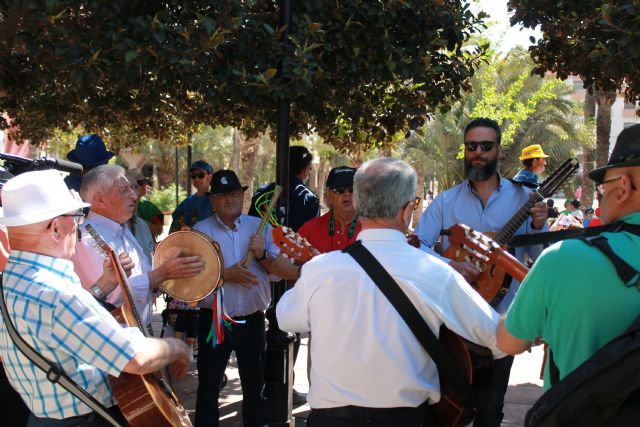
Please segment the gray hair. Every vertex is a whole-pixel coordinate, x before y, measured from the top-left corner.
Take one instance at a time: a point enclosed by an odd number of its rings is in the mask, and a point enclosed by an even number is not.
[[[121,175],[125,176],[125,169],[120,166],[111,164],[101,165],[92,169],[86,174],[82,176],[82,181],[80,191],[80,195],[85,202],[92,203],[96,194],[101,193],[108,193],[113,185],[117,177]]]
[[[357,214],[364,218],[376,218],[393,219],[408,201],[413,201],[415,196],[417,177],[415,170],[404,161],[387,157],[383,157],[364,163],[357,171],[354,178],[354,202]]]

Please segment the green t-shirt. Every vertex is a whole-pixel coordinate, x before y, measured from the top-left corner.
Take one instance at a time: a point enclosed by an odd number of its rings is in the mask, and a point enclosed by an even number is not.
[[[559,369],[561,379],[580,365],[607,342],[624,332],[640,312],[640,291],[635,287],[627,288],[618,277],[614,266],[602,252],[577,239],[572,239],[555,244],[544,251],[525,278],[506,316],[505,327],[515,337],[525,340],[531,340],[542,336],[553,351],[554,360]],[[614,252],[636,269],[640,271],[640,237],[629,233],[604,233]],[[640,224],[640,213],[634,213],[621,219],[632,224]],[[545,389],[549,388],[548,362],[545,371]]]

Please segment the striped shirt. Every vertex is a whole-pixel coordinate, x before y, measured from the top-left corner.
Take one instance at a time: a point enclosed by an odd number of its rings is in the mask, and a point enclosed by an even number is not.
[[[142,344],[144,337],[139,330],[132,328],[123,329],[111,315],[104,310],[87,291],[82,288],[70,261],[30,252],[13,250],[4,271],[3,284],[6,304],[13,323],[22,338],[45,358],[61,367],[70,378],[107,407],[115,404],[106,374],[118,376]],[[20,394],[32,413],[38,417],[62,419],[89,413],[90,409],[62,387],[48,381],[45,374],[29,361],[14,345],[0,315],[0,352],[9,382]]]

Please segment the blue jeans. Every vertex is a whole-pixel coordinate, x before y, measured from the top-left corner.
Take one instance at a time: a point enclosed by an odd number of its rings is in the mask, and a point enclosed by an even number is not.
[[[514,356],[509,356],[495,360],[491,384],[489,388],[487,400],[480,409],[477,416],[474,421],[473,427],[500,427],[504,415],[502,411],[504,404],[504,397],[507,390],[511,368],[514,360]]]
[[[247,317],[245,324],[233,325],[231,334],[226,331],[224,341],[213,348],[211,343],[206,341],[212,323],[212,311],[203,309],[200,313],[198,337],[199,345],[199,353],[197,362],[199,383],[197,393],[195,419],[195,427],[213,427],[218,426],[220,413],[218,408],[219,388],[232,351],[235,350],[243,394],[242,409],[244,427],[263,427],[267,422],[267,404],[264,387],[264,366],[266,350],[265,318],[263,312],[258,312]]]

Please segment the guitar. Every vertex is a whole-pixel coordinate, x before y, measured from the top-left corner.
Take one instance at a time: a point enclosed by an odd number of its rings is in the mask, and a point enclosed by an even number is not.
[[[470,406],[463,406],[458,394],[449,379],[441,376],[441,400],[432,407],[436,426],[441,427],[455,427],[467,425],[472,422],[487,393],[491,380],[493,365],[493,358],[490,350],[469,341],[442,326],[438,340],[463,374],[470,385]],[[452,244],[463,248],[469,259],[474,259],[482,268],[490,264],[501,268],[517,280],[522,281],[529,270],[514,257],[503,249],[495,242],[486,236],[473,230],[467,226],[458,224],[451,227],[447,233]]]
[[[287,227],[283,226],[279,226],[272,229],[272,237],[273,243],[279,247],[282,253],[294,260],[295,264],[301,265],[309,260],[319,253],[306,239]]]
[[[109,376],[112,391],[120,409],[130,426],[134,427],[159,426],[191,427],[192,425],[185,409],[167,381],[160,372],[143,375],[135,375],[122,372],[118,378]],[[116,254],[89,223],[85,228],[102,251],[108,256],[115,271],[124,299],[124,305],[114,310],[112,314],[119,323],[138,328],[145,336],[149,337],[149,332],[145,327],[137,311],[127,277]]]
[[[531,208],[537,203],[555,194],[564,182],[572,176],[580,165],[576,159],[567,159],[563,164],[550,174],[537,191],[530,192],[530,198],[497,233],[484,233],[492,238],[493,242],[504,246],[510,241],[514,234],[529,217]],[[481,259],[474,259],[465,249],[466,241],[464,237],[454,243],[449,236],[449,246],[442,255],[448,258],[460,262],[472,262],[481,268],[481,273],[471,285],[481,294],[486,301],[491,301],[499,292],[506,293],[509,287],[502,287],[506,280],[511,280],[506,275],[505,266],[495,265],[491,259],[487,262]],[[443,235],[450,235],[454,224],[449,230],[443,231]],[[521,280],[512,275],[517,280]]]

